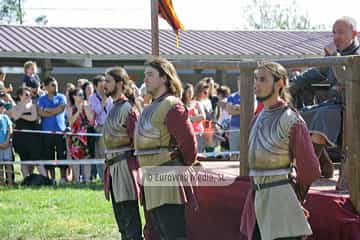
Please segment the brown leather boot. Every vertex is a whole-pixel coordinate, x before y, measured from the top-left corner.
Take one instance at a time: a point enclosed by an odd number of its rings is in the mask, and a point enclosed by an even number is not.
[[[314,149],[319,159],[321,171],[322,176],[323,176],[326,178],[331,178],[333,177],[334,169],[332,161],[325,147],[325,145],[321,144],[313,143],[314,147]]]

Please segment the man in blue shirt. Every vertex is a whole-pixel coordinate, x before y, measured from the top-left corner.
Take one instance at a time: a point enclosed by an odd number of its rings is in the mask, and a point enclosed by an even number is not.
[[[53,77],[47,77],[44,81],[45,88],[48,93],[40,97],[38,101],[39,115],[41,116],[41,120],[42,130],[47,131],[65,131],[66,126],[65,123],[65,115],[66,97],[62,94],[58,93],[58,85],[57,80]],[[55,160],[55,148],[56,146],[57,159],[66,159],[66,145],[64,135],[46,134],[43,137],[43,158],[46,160]],[[60,166],[61,178],[60,182],[61,184],[66,182],[66,166],[62,165],[64,166]],[[51,179],[55,182],[55,171],[54,166],[46,166],[50,174]]]

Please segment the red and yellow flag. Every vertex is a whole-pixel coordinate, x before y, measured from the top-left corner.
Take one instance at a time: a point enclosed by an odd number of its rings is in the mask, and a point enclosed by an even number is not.
[[[172,0],[159,0],[159,16],[166,20],[168,23],[172,28],[176,34],[176,46],[178,49],[179,45],[179,30],[185,31],[184,30],[186,29],[184,27],[178,18],[175,12],[172,2]]]

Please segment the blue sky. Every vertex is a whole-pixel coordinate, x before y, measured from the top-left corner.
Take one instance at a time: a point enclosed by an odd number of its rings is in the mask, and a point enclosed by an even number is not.
[[[35,17],[45,13],[49,21],[47,26],[99,27],[134,28],[150,28],[150,0],[104,0],[100,1],[90,0],[64,0],[60,1],[46,0],[26,0],[24,5],[26,13],[25,22],[33,26]],[[177,13],[184,25],[186,29],[241,30],[246,24],[246,20],[243,16],[244,9],[253,0],[223,0],[219,1],[207,0],[173,0]],[[312,22],[316,24],[323,24],[330,26],[336,18],[346,15],[355,17],[360,25],[360,13],[359,15],[360,4],[360,0],[342,0],[340,6],[339,1],[319,0],[297,0],[301,10],[307,11]],[[291,4],[293,0],[271,0],[285,6]],[[160,22],[160,28],[168,28],[167,24],[162,19]]]

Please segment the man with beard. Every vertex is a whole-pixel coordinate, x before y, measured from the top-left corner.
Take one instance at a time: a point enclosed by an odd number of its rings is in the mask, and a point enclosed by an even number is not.
[[[327,94],[326,99],[317,106],[313,106],[307,107],[302,110],[302,114],[309,127],[315,150],[319,158],[323,177],[332,178],[334,169],[330,158],[326,150],[325,146],[336,146],[341,130],[341,113],[344,103],[344,97],[345,81],[350,80],[338,77],[337,71],[332,68],[324,67],[326,68],[311,68],[296,76],[292,80],[290,91],[294,95],[315,83],[319,83],[326,80],[330,83],[330,88]],[[343,17],[335,21],[333,28],[333,42],[328,45],[324,48],[326,56],[337,56],[360,55],[360,48],[356,28],[356,23],[354,19],[349,17]]]
[[[146,209],[148,211],[155,228],[162,239],[186,239],[185,203],[192,202],[188,197],[193,197],[191,185],[187,185],[174,181],[166,182],[166,178],[157,182],[151,182],[152,175],[146,175],[148,171],[153,172],[159,176],[173,176],[172,170],[181,167],[187,169],[193,164],[196,158],[197,146],[193,129],[186,110],[183,104],[179,98],[182,92],[181,83],[174,67],[171,62],[163,58],[155,58],[145,63],[145,83],[147,91],[152,97],[152,102],[144,108],[136,127],[134,143],[135,145],[135,155],[137,155],[141,169],[145,171],[143,181],[144,193]]]
[[[105,77],[105,91],[107,96],[111,96],[113,100],[113,106],[109,112],[104,124],[103,132],[105,147],[105,162],[106,166],[104,176],[104,182],[105,196],[109,201],[109,191],[116,220],[122,240],[137,240],[142,239],[142,230],[138,205],[138,189],[133,173],[137,171],[138,167],[137,161],[133,154],[132,150],[135,124],[138,114],[134,105],[134,95],[127,72],[122,67],[116,67],[107,71]]]
[[[312,182],[320,176],[319,164],[312,145],[310,136],[305,123],[299,114],[289,107],[286,87],[288,79],[286,69],[278,63],[266,63],[255,69],[255,89],[257,100],[264,104],[264,109],[253,119],[250,130],[248,159],[250,171],[248,175],[252,177],[253,191],[249,192],[248,200],[244,209],[241,231],[254,240],[267,239],[299,239],[312,233],[299,200],[303,201],[307,191]],[[291,185],[292,180],[296,180],[295,192]],[[296,168],[296,174],[291,172]]]

